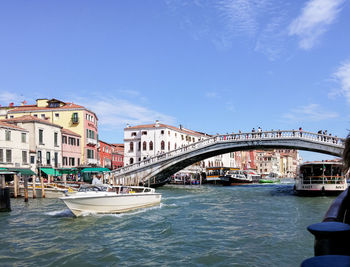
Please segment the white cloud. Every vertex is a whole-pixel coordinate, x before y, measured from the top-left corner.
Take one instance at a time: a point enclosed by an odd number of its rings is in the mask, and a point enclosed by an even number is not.
[[[335,112],[325,110],[320,107],[320,105],[316,104],[310,104],[305,106],[301,106],[292,110],[288,113],[283,114],[282,118],[290,120],[291,122],[295,122],[316,121],[320,121],[339,117],[339,114]]]
[[[108,127],[108,129],[118,129],[126,127],[126,124],[135,125],[154,123],[157,119],[162,123],[171,124],[171,125],[175,124],[176,120],[174,117],[158,112],[145,106],[138,105],[130,102],[126,100],[113,97],[101,97],[97,96],[92,98],[83,98],[79,97],[76,102],[88,108],[93,111],[97,114],[99,120],[99,124],[103,126]]]
[[[341,7],[345,0],[309,0],[306,4],[302,10],[300,15],[290,24],[289,29],[289,35],[294,35],[300,38],[299,46],[303,49],[307,50],[312,48],[315,44],[319,38],[327,29],[330,24],[332,24],[341,10]]]
[[[16,102],[18,104],[19,101],[22,101],[21,96],[17,95],[17,94],[5,91],[6,92],[0,92],[0,102],[4,104],[4,105],[8,105],[11,102]]]
[[[350,103],[350,60],[346,61],[348,62],[343,63],[333,75],[333,76],[335,79],[340,85],[340,90],[335,91],[331,93],[333,96],[336,95],[344,95],[348,103]]]
[[[205,97],[210,98],[219,98],[219,96],[217,92],[206,92],[205,95]]]

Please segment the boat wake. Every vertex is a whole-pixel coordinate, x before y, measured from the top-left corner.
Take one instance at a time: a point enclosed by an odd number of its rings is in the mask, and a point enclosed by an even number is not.
[[[55,211],[47,212],[44,214],[54,217],[74,217],[74,214],[68,209],[63,209],[65,210]]]

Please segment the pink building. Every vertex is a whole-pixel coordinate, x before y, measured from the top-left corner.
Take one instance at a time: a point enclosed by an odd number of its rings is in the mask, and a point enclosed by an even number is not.
[[[72,131],[63,128],[61,131],[62,135],[62,167],[64,168],[68,168],[77,167],[82,164],[81,163],[81,136],[78,134]]]

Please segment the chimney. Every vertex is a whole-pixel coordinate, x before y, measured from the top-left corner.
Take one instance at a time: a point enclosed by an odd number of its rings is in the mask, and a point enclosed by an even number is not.
[[[128,122],[126,125],[126,128],[130,128],[130,124]]]
[[[156,120],[155,127],[159,127],[159,120]]]
[[[183,129],[183,125],[180,124],[179,127],[181,130]]]

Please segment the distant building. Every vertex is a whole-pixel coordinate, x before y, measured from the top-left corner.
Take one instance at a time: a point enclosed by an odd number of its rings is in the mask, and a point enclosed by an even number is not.
[[[29,157],[29,130],[19,127],[15,125],[0,121],[0,168],[30,168]]]
[[[61,130],[62,136],[62,167],[65,168],[71,168],[80,166],[81,162],[81,136],[78,134],[67,129],[62,128],[64,129]]]
[[[61,131],[62,127],[56,124],[54,124],[46,120],[40,119],[33,116],[28,115],[24,116],[18,117],[11,119],[5,120],[5,122],[19,127],[25,129],[29,132],[29,142],[30,162],[32,170],[36,172],[39,163],[41,167],[50,168],[60,168],[62,165],[62,136]]]
[[[103,167],[107,168],[112,169],[112,158],[113,146],[105,141],[99,140],[99,164]]]
[[[124,166],[124,144],[112,144],[112,169],[116,169],[120,168]]]
[[[21,106],[14,106],[13,104],[6,107],[0,107],[0,119],[12,119],[24,116],[32,116],[61,126],[62,127],[80,135],[81,139],[80,150],[81,148],[81,158],[80,163],[83,165],[96,165],[97,163],[98,126],[97,125],[98,119],[95,113],[80,105],[68,102],[64,102],[56,99],[37,99],[35,105],[25,105],[23,102]]]

